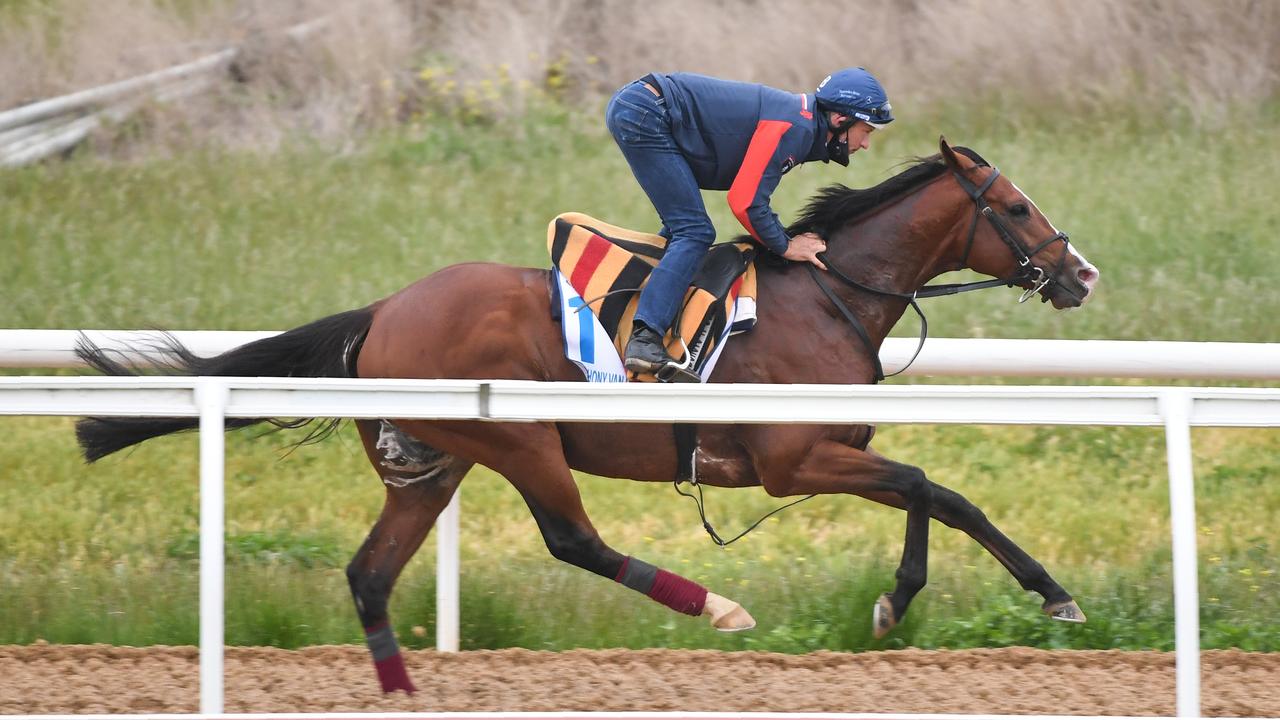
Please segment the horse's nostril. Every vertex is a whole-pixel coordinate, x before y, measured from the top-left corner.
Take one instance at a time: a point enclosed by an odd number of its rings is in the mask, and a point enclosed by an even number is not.
[[[1077,272],[1077,276],[1080,282],[1087,287],[1092,288],[1096,283],[1100,275],[1099,271],[1095,268],[1091,266],[1081,267]]]

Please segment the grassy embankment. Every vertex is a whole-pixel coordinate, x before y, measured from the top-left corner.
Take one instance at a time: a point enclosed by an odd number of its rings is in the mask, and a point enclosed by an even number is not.
[[[481,259],[544,265],[544,225],[555,213],[573,208],[641,229],[652,227],[652,212],[595,118],[552,113],[520,127],[515,141],[495,144],[495,133],[444,124],[407,130],[343,155],[305,146],[271,157],[198,155],[134,164],[103,164],[88,158],[0,174],[0,327],[284,328],[368,302],[450,262]],[[993,291],[929,303],[935,335],[955,336],[1274,341],[1280,294],[1273,281],[1280,253],[1273,189],[1280,187],[1280,120],[1274,115],[1207,131],[1120,120],[1105,125],[1059,120],[1000,125],[987,116],[956,113],[886,131],[850,171],[808,166],[788,176],[774,204],[786,218],[815,188],[832,181],[865,186],[885,177],[896,160],[934,151],[937,131],[982,153],[1025,189],[1104,273],[1098,297],[1080,312],[1058,313],[1038,304],[1016,305],[1014,291]],[[901,542],[902,514],[852,498],[822,498],[800,505],[728,551],[710,546],[689,507],[668,488],[583,477],[584,500],[604,538],[616,547],[682,573],[744,603],[761,623],[752,633],[725,636],[548,557],[520,498],[501,478],[477,469],[463,486],[464,647],[688,646],[791,651],[869,648],[870,603],[890,585]],[[905,427],[881,428],[876,447],[969,496],[1075,594],[1092,620],[1081,628],[1049,622],[990,556],[960,534],[935,524],[930,584],[887,645],[1171,648],[1172,634],[1166,486],[1162,434],[1149,429]],[[85,469],[76,457],[69,419],[0,419],[0,642],[193,643],[196,639],[196,464],[194,436],[162,439]],[[277,460],[284,437],[231,436],[228,446],[228,641],[235,644],[303,645],[361,640],[341,570],[377,513],[382,493],[350,431]],[[1276,577],[1279,445],[1274,431],[1197,430],[1196,442],[1205,645],[1280,650],[1280,581]],[[425,550],[410,566],[392,602],[392,616],[408,644],[432,644],[433,553]],[[737,528],[776,504],[759,491],[712,492],[710,511],[718,525]],[[726,234],[737,230],[722,201],[713,197],[710,211]]]

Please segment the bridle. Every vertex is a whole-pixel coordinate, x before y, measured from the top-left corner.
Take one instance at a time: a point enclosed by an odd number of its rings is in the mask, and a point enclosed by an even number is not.
[[[1059,232],[1027,251],[1002,219],[983,197],[1000,175],[999,170],[992,166],[990,175],[978,187],[953,169],[951,174],[974,202],[974,213],[958,269],[965,269],[975,239],[979,218],[986,218],[1017,261],[1018,267],[1010,277],[964,283],[927,285],[910,294],[871,287],[851,278],[830,261],[825,251],[815,254],[831,274],[847,285],[870,293],[906,300],[920,318],[921,328],[918,345],[911,358],[903,368],[887,376],[869,334],[859,319],[823,280],[815,264],[807,263],[808,270],[818,286],[851,326],[866,347],[874,364],[875,383],[903,372],[917,359],[927,337],[927,318],[918,303],[918,299],[950,295],[1000,286],[1011,287],[1029,282],[1031,287],[1023,292],[1018,302],[1023,303],[1049,285],[1056,284],[1069,250],[1069,238],[1065,233]],[[1032,258],[1058,240],[1065,245],[1053,272],[1049,273],[1032,263]]]
[[[1057,284],[1056,276],[1060,273],[1069,249],[1069,237],[1061,231],[1042,242],[1029,252],[1025,250],[1002,219],[987,202],[984,197],[985,192],[992,186],[1001,173],[993,166],[992,171],[981,186],[975,186],[959,173],[952,171],[954,177],[975,203],[975,211],[966,242],[959,269],[966,268],[975,237],[979,215],[983,216],[990,222],[1000,238],[1009,248],[1018,263],[1018,268],[1009,280],[1014,284],[1030,282],[1032,286],[1024,291],[1018,302],[1023,303],[1049,284]],[[1052,274],[1047,273],[1041,268],[1031,263],[1031,258],[1058,240],[1063,242],[1064,249]]]

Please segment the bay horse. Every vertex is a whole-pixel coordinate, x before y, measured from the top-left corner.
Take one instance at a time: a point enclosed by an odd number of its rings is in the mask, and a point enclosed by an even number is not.
[[[939,140],[939,152],[870,189],[854,190],[836,184],[819,192],[788,232],[815,231],[826,239],[827,282],[817,270],[781,262],[758,264],[758,326],[728,343],[712,380],[727,383],[873,383],[882,376],[876,350],[924,284],[944,272],[967,268],[997,279],[977,284],[1019,286],[1059,309],[1080,306],[1089,297],[1100,275],[1017,187],[974,152]],[[553,557],[620,583],[682,613],[707,616],[721,630],[747,629],[755,624],[745,608],[689,580],[613,549],[597,534],[583,507],[571,468],[599,476],[666,482],[676,477],[677,457],[672,425],[565,422],[494,423],[470,421],[356,420],[363,447],[386,488],[382,513],[347,569],[350,588],[383,691],[414,691],[388,618],[388,600],[400,572],[417,550],[468,471],[477,462],[501,474],[522,494]],[[583,381],[583,373],[565,357],[559,323],[553,320],[547,270],[484,263],[452,265],[364,308],[347,311],[210,358],[197,357],[175,341],[165,351],[173,371],[194,375],[395,378],[448,378]],[[929,480],[923,470],[881,456],[868,448],[875,428],[865,425],[699,425],[694,462],[699,482],[718,487],[762,486],[773,497],[846,492],[906,511],[906,535],[895,586],[872,607],[875,635],[880,638],[898,623],[925,582],[930,518],[970,535],[996,558],[1024,588],[1043,596],[1043,611],[1057,620],[1085,622],[1079,606],[1039,563],[998,530],[980,510],[959,494]],[[197,427],[194,418],[84,418],[77,425],[78,440],[89,462],[154,436]],[[85,340],[78,351],[90,365],[111,375],[136,372]],[[262,421],[231,419],[232,429]]]

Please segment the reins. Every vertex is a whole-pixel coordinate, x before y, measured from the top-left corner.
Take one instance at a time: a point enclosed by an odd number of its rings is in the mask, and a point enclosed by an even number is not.
[[[676,479],[673,484],[677,494],[693,499],[697,508],[703,528],[717,546],[726,547],[750,533],[771,516],[795,505],[815,497],[814,493],[778,507],[762,516],[748,527],[729,540],[724,540],[707,519],[704,508],[705,502],[701,483],[697,482],[696,478],[692,478],[688,481],[698,491],[696,496],[680,489],[680,479]]]

